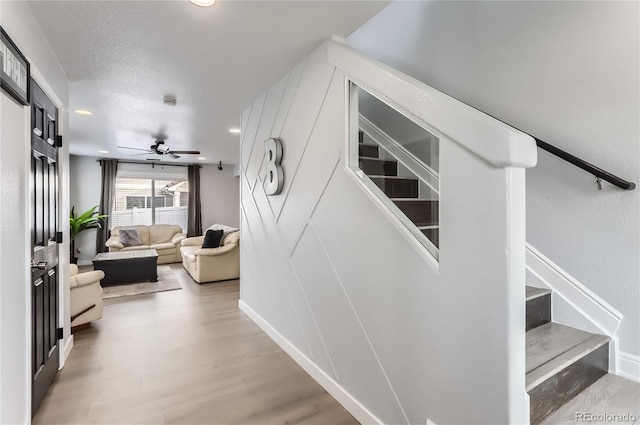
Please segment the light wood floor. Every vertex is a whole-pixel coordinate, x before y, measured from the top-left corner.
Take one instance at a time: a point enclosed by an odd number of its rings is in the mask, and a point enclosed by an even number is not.
[[[94,323],[91,328],[75,334],[74,348],[63,370],[59,372],[34,420],[33,424],[270,424],[358,424],[355,419],[295,363],[281,349],[238,309],[239,281],[197,285],[178,263],[171,267],[182,286],[182,290],[105,300],[103,319]]]

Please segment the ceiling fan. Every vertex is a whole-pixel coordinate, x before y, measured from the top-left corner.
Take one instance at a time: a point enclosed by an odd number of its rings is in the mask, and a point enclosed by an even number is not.
[[[181,158],[178,154],[187,155],[199,155],[201,151],[193,150],[172,150],[167,146],[165,144],[165,140],[158,139],[151,145],[149,149],[143,149],[131,147],[121,146],[116,146],[119,148],[142,151],[145,153],[135,154],[131,156],[155,154],[161,156],[167,155],[174,159]]]

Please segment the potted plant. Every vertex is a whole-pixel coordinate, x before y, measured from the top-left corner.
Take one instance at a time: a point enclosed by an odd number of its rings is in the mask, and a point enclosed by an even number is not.
[[[71,259],[71,263],[77,264],[77,257],[75,257],[75,243],[74,241],[77,235],[84,230],[96,228],[102,228],[103,220],[109,215],[99,215],[97,210],[98,206],[95,206],[83,212],[80,216],[76,216],[75,207],[72,207],[70,218]]]

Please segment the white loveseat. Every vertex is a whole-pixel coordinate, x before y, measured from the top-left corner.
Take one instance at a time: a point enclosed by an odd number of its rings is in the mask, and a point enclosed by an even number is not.
[[[182,242],[181,252],[183,265],[188,272],[196,282],[200,283],[236,279],[240,277],[240,262],[239,247],[240,235],[239,230],[222,236],[221,246],[217,248],[202,248],[204,236],[193,237],[184,239]]]
[[[176,225],[140,225],[136,226],[130,226],[114,227],[111,231],[111,235],[105,244],[111,252],[136,250],[147,249],[155,249],[158,253],[158,264],[181,262],[182,259],[179,247],[181,242],[185,237],[180,226]],[[137,229],[142,245],[124,247],[120,239],[119,233],[121,229]]]

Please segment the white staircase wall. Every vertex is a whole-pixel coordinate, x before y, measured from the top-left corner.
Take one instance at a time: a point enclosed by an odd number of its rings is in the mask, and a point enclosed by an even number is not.
[[[623,178],[640,184],[640,100],[638,96],[640,83],[640,2],[451,2],[431,1],[409,2],[398,1],[392,3],[348,38],[349,45],[432,86]],[[593,176],[542,150],[537,166],[527,171],[527,241],[592,292],[623,315],[618,332],[620,350],[637,360],[640,352],[640,190],[623,191],[605,182],[603,190],[598,192]]]
[[[432,91],[421,97],[437,110],[432,119],[440,125],[430,129],[440,136],[441,207],[440,254],[439,264],[360,184],[347,165],[345,67],[356,78],[393,93],[413,94],[429,88],[415,81],[406,82],[392,70],[384,69],[333,42],[325,43],[242,113],[241,162],[241,307],[301,365],[363,423],[423,424],[429,419],[436,423],[526,423],[528,408],[524,384],[524,170],[511,165],[530,166],[535,164],[533,141],[467,109],[463,105]],[[266,197],[262,183],[265,173],[263,142],[274,136],[282,139],[285,187],[280,195]],[[427,116],[434,110],[424,104],[407,102],[419,116]],[[474,125],[451,125],[451,117],[463,117],[472,114]],[[380,87],[372,76],[388,81]],[[404,90],[393,90],[394,84],[404,84]]]

